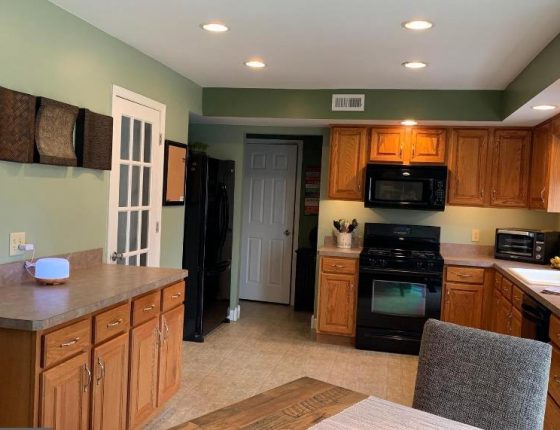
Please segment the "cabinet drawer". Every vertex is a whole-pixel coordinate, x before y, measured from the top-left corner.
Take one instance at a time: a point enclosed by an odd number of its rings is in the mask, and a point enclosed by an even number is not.
[[[547,396],[545,419],[544,426],[543,430],[560,430],[560,406],[549,396]]]
[[[554,315],[551,315],[550,321],[549,332],[549,336],[552,342],[556,344],[558,346],[560,346],[560,318]]]
[[[467,283],[482,284],[484,280],[484,269],[480,268],[476,268],[459,266],[448,266],[446,273],[446,280],[452,282]]]
[[[45,335],[43,341],[43,367],[47,367],[79,352],[86,350],[91,345],[91,320],[87,319],[78,322]]]
[[[552,361],[550,371],[550,375],[548,391],[550,396],[558,403],[560,402],[560,349],[553,346],[552,353]]]
[[[512,300],[512,296],[513,286],[512,282],[505,278],[504,278],[501,286],[501,290],[503,295],[506,299],[510,301]]]
[[[161,295],[160,291],[154,292],[136,299],[132,303],[132,317],[133,325],[135,326],[152,318],[159,314],[161,299]]]
[[[522,309],[523,298],[523,294],[522,290],[518,287],[514,285],[512,291],[512,302],[513,306],[520,310]]]
[[[185,282],[179,282],[163,289],[162,296],[162,311],[164,312],[177,306],[184,302],[185,294]]]
[[[101,342],[113,336],[114,335],[128,330],[130,326],[130,306],[128,302],[122,305],[99,314],[94,317],[94,333],[95,343]]]
[[[356,273],[357,259],[344,258],[322,257],[321,271],[327,273],[333,273],[354,274]]]

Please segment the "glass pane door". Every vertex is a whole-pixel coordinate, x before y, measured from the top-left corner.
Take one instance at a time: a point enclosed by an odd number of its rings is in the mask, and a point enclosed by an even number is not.
[[[371,312],[378,314],[407,316],[418,317],[426,317],[426,301],[427,285],[421,283],[378,280],[372,280],[372,287]]]

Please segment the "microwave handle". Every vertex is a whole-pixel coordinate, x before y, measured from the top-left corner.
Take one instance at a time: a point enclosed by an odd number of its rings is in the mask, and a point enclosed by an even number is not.
[[[532,232],[521,231],[511,230],[501,230],[501,229],[497,231],[497,234],[508,234],[522,236],[532,236]]]

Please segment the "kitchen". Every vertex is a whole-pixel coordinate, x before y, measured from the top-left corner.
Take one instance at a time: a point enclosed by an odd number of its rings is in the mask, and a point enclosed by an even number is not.
[[[200,27],[218,18],[229,25],[225,4],[211,13],[193,1],[191,15],[171,7],[156,11],[143,4],[138,23],[158,15],[173,26],[147,21],[152,46],[136,31],[123,30],[105,18],[129,16],[124,9],[110,10],[108,1],[92,11],[85,2],[60,1],[28,3],[9,1],[1,6],[0,23],[7,35],[1,43],[6,65],[0,73],[0,86],[9,90],[55,100],[116,118],[112,90],[125,96],[125,88],[165,106],[162,139],[196,146],[212,158],[235,161],[234,195],[226,242],[231,240],[230,290],[224,307],[231,324],[222,324],[200,343],[178,341],[182,326],[179,315],[184,297],[181,281],[186,278],[186,301],[196,276],[184,270],[184,244],[188,244],[186,205],[155,205],[153,230],[161,245],[154,266],[174,268],[175,272],[152,272],[110,264],[113,247],[107,231],[111,229],[113,173],[98,169],[0,161],[1,237],[24,231],[39,257],[78,254],[68,286],[48,289],[25,281],[30,290],[14,288],[14,266],[32,255],[9,256],[8,249],[0,249],[0,262],[12,271],[0,283],[7,297],[1,311],[3,330],[20,321],[19,330],[32,336],[36,357],[24,348],[14,356],[28,356],[26,395],[28,410],[16,398],[0,407],[0,419],[21,407],[21,423],[36,426],[53,421],[42,412],[52,406],[38,392],[61,381],[48,378],[61,363],[94,370],[94,379],[104,375],[96,354],[141,334],[155,342],[144,341],[145,357],[157,342],[158,365],[140,373],[153,375],[140,385],[156,393],[136,415],[129,412],[135,390],[125,381],[113,392],[122,397],[118,413],[121,427],[168,428],[307,375],[340,387],[330,388],[308,380],[297,382],[301,393],[317,390],[349,390],[412,406],[418,363],[416,355],[373,351],[367,334],[383,328],[367,312],[399,307],[384,300],[394,296],[355,297],[362,284],[392,280],[361,276],[408,260],[439,274],[424,291],[408,279],[418,297],[436,290],[442,304],[406,302],[405,313],[418,312],[469,327],[518,336],[523,326],[523,302],[533,299],[552,313],[549,326],[554,369],[558,307],[556,296],[539,294],[549,285],[534,287],[536,273],[510,270],[535,266],[493,258],[496,229],[548,230],[559,231],[557,176],[558,110],[538,111],[533,107],[558,104],[558,6],[548,0],[511,6],[500,0],[480,16],[458,5],[446,9],[429,0],[414,10],[404,3],[395,11],[384,10],[380,3],[368,5],[379,13],[356,13],[367,6],[357,4],[353,19],[374,19],[346,30],[368,29],[368,50],[355,34],[354,44],[337,45],[331,34],[314,62],[295,45],[281,50],[298,56],[299,69],[285,57],[247,46],[241,50],[229,44],[247,27],[231,15],[231,28],[219,35]],[[244,182],[251,146],[264,139],[290,141],[276,144],[297,147],[290,169],[295,173],[293,205],[294,220],[269,241],[291,245],[282,256],[290,279],[282,288],[295,288],[295,249],[308,240],[301,220],[311,220],[317,228],[316,287],[314,314],[292,312],[290,306],[246,302],[244,238],[244,198],[249,194]],[[364,199],[376,186],[365,179],[390,174],[391,167],[414,176],[424,166],[437,166],[427,179],[447,167],[444,194],[430,211],[364,205]],[[310,37],[325,33],[322,25],[344,15],[338,7],[324,7],[325,16],[294,27],[277,4],[257,10],[264,22],[278,22]],[[311,196],[319,214],[305,215],[305,167],[300,165],[308,141],[320,141],[320,157],[308,166],[321,168],[318,196]],[[332,222],[341,219],[358,220],[352,249],[337,248]],[[370,70],[348,78],[344,53],[354,54],[377,51],[380,58],[367,60]],[[189,41],[188,66],[171,59],[171,30],[188,32],[173,40]],[[32,314],[26,306],[58,290],[70,293],[57,300],[51,312]],[[547,424],[552,429],[560,398],[552,380],[544,400],[548,401]],[[94,400],[88,391],[83,400],[82,428],[99,428],[90,413]],[[410,30],[403,24],[412,17],[434,20],[433,29]],[[70,355],[48,357],[52,347],[78,338]],[[368,370],[368,385],[353,378],[349,362]],[[132,265],[142,265],[142,251],[129,249],[121,256]],[[122,288],[96,283],[95,294],[86,289],[89,281],[111,277]],[[385,201],[396,196],[386,177],[378,187]],[[117,324],[116,334],[98,338],[99,324]],[[148,170],[153,162],[145,158],[120,163]],[[119,344],[121,370],[133,364],[121,353],[133,350]],[[453,39],[461,60],[439,42]],[[391,44],[374,35],[376,26],[391,35]],[[416,63],[419,55],[427,67],[413,70],[402,62]],[[418,353],[418,325],[408,346]],[[263,31],[247,40],[264,40],[276,32]],[[63,332],[74,320],[82,335]],[[523,20],[529,14],[539,23],[538,31]],[[416,184],[407,191],[407,198],[418,201]],[[278,302],[293,305],[293,289]],[[3,378],[16,369],[12,361],[4,366]],[[517,55],[505,55],[510,45],[520,45]],[[365,350],[353,349],[365,332]],[[267,274],[278,275],[281,269],[269,264]],[[341,105],[362,107],[358,110],[335,110]],[[143,312],[152,312],[146,321],[134,315]],[[370,250],[374,257],[360,258],[362,250]],[[388,376],[376,373],[370,366],[378,365]],[[250,69],[258,59],[265,65],[257,70]],[[209,51],[220,65],[207,63]],[[85,385],[87,371],[75,375]],[[176,370],[182,368],[184,378],[178,383]],[[169,378],[159,377],[168,363]],[[360,395],[343,392],[356,403]],[[138,207],[126,205],[131,218]],[[512,21],[501,20],[506,9]],[[163,345],[171,352],[164,361]],[[267,40],[270,50],[279,41]],[[395,333],[381,333],[390,341]],[[352,102],[335,101],[348,96]],[[454,68],[440,70],[448,62]]]

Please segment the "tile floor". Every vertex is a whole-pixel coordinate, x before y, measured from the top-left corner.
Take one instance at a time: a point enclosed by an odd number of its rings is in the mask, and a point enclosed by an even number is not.
[[[311,314],[296,312],[286,306],[248,302],[241,302],[241,319],[237,322],[223,325],[206,338],[205,342],[200,344],[188,342],[184,344],[183,359],[183,384],[181,390],[170,400],[161,414],[146,427],[150,430],[167,429],[178,424],[304,376],[308,376],[364,393],[407,405],[411,404],[417,368],[417,357],[379,352],[357,350],[349,346],[337,346],[314,342],[310,327]]]

